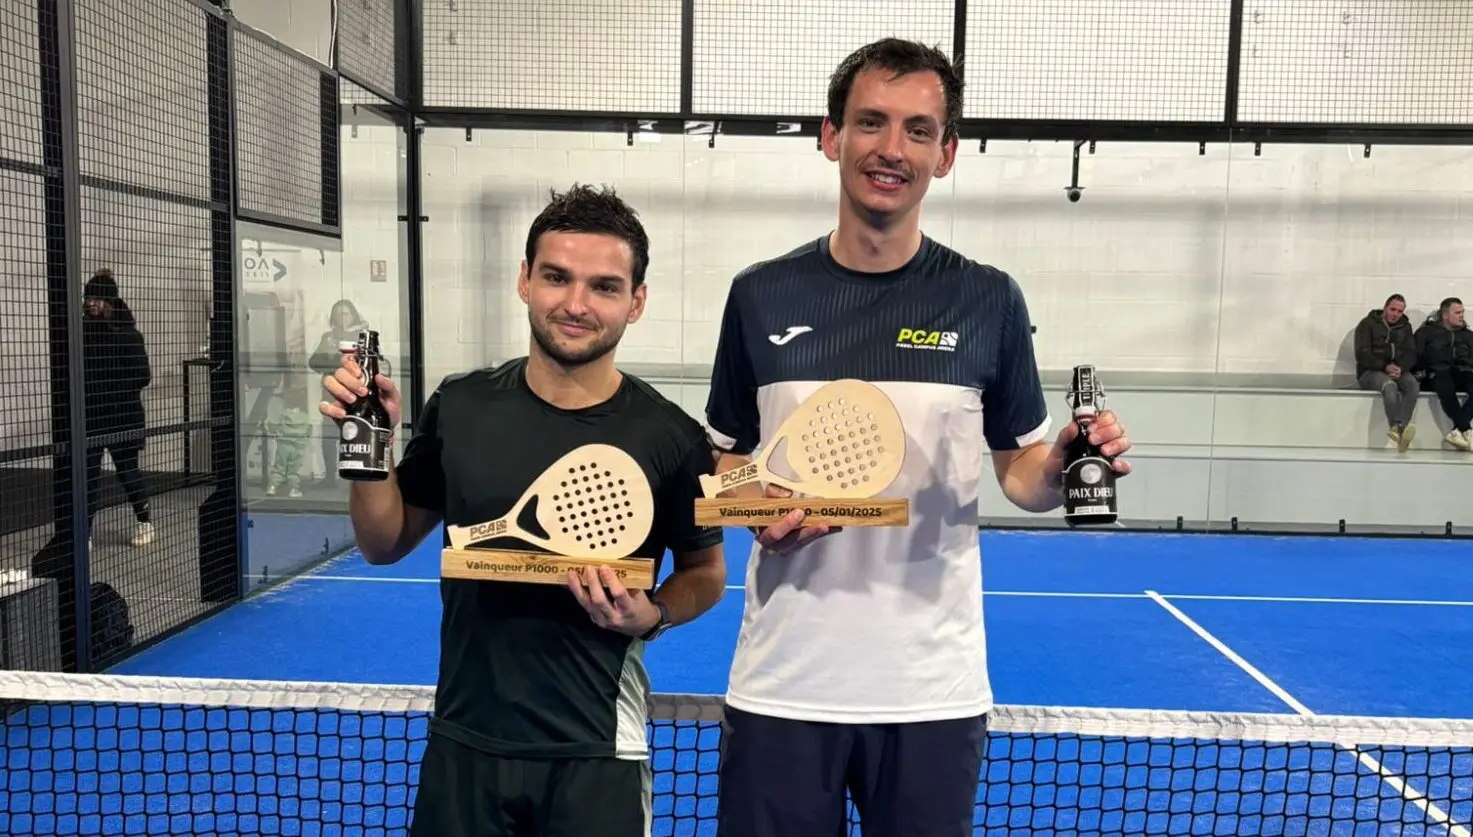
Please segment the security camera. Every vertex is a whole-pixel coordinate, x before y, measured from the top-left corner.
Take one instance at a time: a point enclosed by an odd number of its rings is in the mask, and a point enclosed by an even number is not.
[[[1082,187],[1072,187],[1065,187],[1066,195],[1070,202],[1077,202],[1080,200],[1082,193]]]

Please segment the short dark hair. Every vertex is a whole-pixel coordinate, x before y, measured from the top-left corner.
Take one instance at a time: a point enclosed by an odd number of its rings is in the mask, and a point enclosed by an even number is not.
[[[1463,302],[1457,297],[1448,297],[1441,301],[1439,308],[1439,314],[1446,314],[1453,305],[1463,305]]]
[[[1383,307],[1389,307],[1392,302],[1399,302],[1406,304],[1405,298],[1400,293],[1392,293],[1383,304]]]
[[[533,221],[528,233],[525,256],[529,269],[534,264],[539,240],[542,234],[549,232],[565,232],[605,234],[621,239],[628,244],[633,252],[632,269],[632,287],[637,288],[644,282],[649,260],[649,240],[636,211],[618,196],[615,189],[607,185],[597,188],[590,185],[575,183],[567,192],[559,193],[554,189],[549,190],[550,201]]]
[[[893,38],[885,38],[860,47],[841,62],[832,75],[829,83],[827,108],[829,121],[837,128],[842,128],[845,109],[856,76],[862,71],[875,69],[888,71],[896,78],[916,72],[933,71],[940,77],[946,104],[942,141],[947,142],[957,134],[963,103],[963,80],[959,70],[939,48],[927,46],[919,42]]]

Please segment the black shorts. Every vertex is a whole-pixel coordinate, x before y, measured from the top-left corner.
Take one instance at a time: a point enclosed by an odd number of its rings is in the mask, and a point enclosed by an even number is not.
[[[531,759],[497,757],[440,735],[431,734],[422,762],[410,833],[411,837],[605,837],[646,837],[649,833],[649,773],[648,762],[607,758]]]
[[[987,726],[986,715],[947,721],[883,724],[847,724],[795,721],[747,713],[727,707],[723,724],[718,803],[718,837],[842,837],[846,832],[846,789],[860,817],[864,837],[971,837]]]

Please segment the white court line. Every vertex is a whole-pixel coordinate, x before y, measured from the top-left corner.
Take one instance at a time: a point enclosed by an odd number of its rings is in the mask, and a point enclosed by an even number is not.
[[[1037,592],[1021,591],[984,591],[984,595],[1024,597],[1089,598],[1106,598],[1139,599],[1148,598],[1144,593],[1086,593],[1041,591]],[[415,583],[438,583],[439,579],[392,577],[317,575],[302,575],[296,580],[310,580],[356,582]],[[729,591],[741,591],[745,589],[744,585],[727,585],[725,589]]]
[[[1167,600],[1242,601],[1277,603],[1311,603],[1334,604],[1446,606],[1453,607],[1473,607],[1473,601],[1315,597],[1295,597],[1195,594],[1156,594]],[[1042,591],[983,590],[984,596],[1013,597],[1108,599],[1144,599],[1153,597],[1144,593],[1127,593]],[[307,574],[289,580],[403,583],[438,583],[439,578],[421,578],[321,575]],[[726,590],[744,590],[743,585],[727,585]]]
[[[1315,717],[1315,713],[1221,641],[1155,591],[1147,590],[1145,594],[1268,690],[1302,717]],[[1371,756],[1354,747],[1342,744],[1336,745],[1355,753],[1360,763],[1378,776],[1405,799],[1420,808],[1426,817],[1447,828],[1451,837],[1473,837],[1473,833],[1467,827],[1454,823],[1448,814],[1426,796],[1410,786],[1399,776],[1388,770]]]
[[[1143,593],[1106,593],[1055,591],[1020,591],[990,590],[984,589],[983,596],[1022,597],[1062,598],[1115,599],[1134,599],[1147,598]]]
[[[358,582],[414,583],[436,584],[441,579],[435,578],[378,577],[366,576],[348,576],[314,575],[310,574],[299,576],[291,580],[312,580]]]
[[[1313,717],[1313,712],[1251,664],[1177,608],[1154,591],[1148,590],[1144,594],[1157,603],[1232,662],[1242,669],[1261,685],[1301,715],[1307,717]]]
[[[1147,598],[1144,593],[1081,593],[1057,592],[995,591],[984,591],[984,595],[1032,597],[1089,598]],[[433,584],[439,582],[438,578],[375,577],[369,576],[307,575],[302,575],[293,580],[360,582],[411,583]],[[725,589],[729,591],[741,591],[745,589],[744,585],[727,585]]]
[[[303,575],[291,580],[311,580],[357,582],[415,583],[424,584],[436,584],[441,580],[437,578],[372,577],[358,576]],[[726,590],[744,590],[743,585],[727,585]]]
[[[1293,603],[1357,604],[1473,607],[1473,601],[1451,600],[1385,599],[1361,598],[1254,596],[1242,595],[1182,594],[1166,594],[1162,597],[1171,600],[1253,601],[1262,602]]]

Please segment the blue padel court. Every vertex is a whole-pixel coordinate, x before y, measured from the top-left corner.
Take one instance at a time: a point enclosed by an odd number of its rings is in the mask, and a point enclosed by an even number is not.
[[[981,536],[990,667],[997,702],[1020,709],[1021,732],[1000,719],[979,786],[976,834],[1467,834],[1473,813],[1473,741],[1409,746],[1339,747],[1334,739],[1301,744],[1238,741],[1230,726],[1130,737],[1026,731],[1027,710],[1036,707],[1214,713],[1272,713],[1294,722],[1334,723],[1318,716],[1368,716],[1395,725],[1395,719],[1473,719],[1473,562],[1466,544],[1428,540],[1062,532],[983,532]],[[11,829],[19,807],[34,828],[46,803],[35,791],[37,751],[46,743],[58,764],[113,760],[85,771],[101,785],[81,797],[100,810],[71,812],[77,831],[45,819],[46,833],[150,833],[403,834],[415,754],[422,745],[424,713],[115,706],[45,707],[45,721],[7,723]],[[332,559],[138,655],[109,674],[245,680],[428,687],[436,681],[439,611],[437,534],[398,566],[370,567],[354,553]],[[666,695],[721,696],[743,608],[742,580],[750,535],[728,529],[729,587],[710,613],[647,647],[653,689]],[[656,834],[713,834],[717,724],[709,719],[655,722]],[[68,711],[84,715],[71,733],[56,715]],[[27,804],[17,803],[21,768],[27,767]]]

